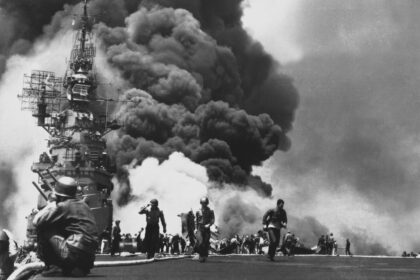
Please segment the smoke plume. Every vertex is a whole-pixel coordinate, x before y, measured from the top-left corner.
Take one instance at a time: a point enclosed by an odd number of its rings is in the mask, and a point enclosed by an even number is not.
[[[116,108],[114,113],[122,126],[121,130],[108,134],[107,143],[109,153],[117,166],[118,187],[115,194],[119,206],[144,200],[135,177],[125,166],[136,160],[140,166],[147,167],[153,157],[163,163],[175,152],[180,152],[190,160],[204,169],[215,193],[224,191],[227,184],[235,187],[231,191],[252,191],[259,197],[271,197],[272,186],[253,174],[253,166],[260,165],[278,150],[289,150],[290,141],[286,134],[290,131],[298,101],[298,95],[291,79],[282,73],[278,63],[242,28],[242,1],[128,1],[94,0],[89,2],[89,10],[95,20],[95,30],[100,48],[98,53],[106,59],[102,66],[113,85],[118,91],[103,90],[100,94],[126,101]],[[20,77],[32,69],[25,69],[19,75],[9,62],[31,59],[27,66],[38,63],[34,68],[65,72],[55,65],[48,69],[47,61],[57,62],[70,53],[62,36],[68,34],[74,15],[80,13],[81,7],[78,1],[45,1],[33,4],[27,1],[0,1],[2,27],[6,28],[0,48],[0,70],[4,68],[0,97],[4,97],[6,92],[11,92],[5,77],[13,76]],[[36,144],[30,144],[26,155],[33,157]],[[256,221],[243,216],[243,224]],[[16,161],[11,169],[19,174]],[[21,192],[11,195],[6,191],[15,201]],[[146,192],[153,193],[154,183]]]
[[[193,162],[180,153],[172,153],[168,159],[159,164],[158,160],[154,158],[147,158],[139,165],[135,167],[131,167],[127,166],[131,185],[133,190],[133,195],[137,198],[134,202],[124,206],[115,208],[115,218],[120,219],[123,231],[133,233],[138,232],[141,227],[146,227],[146,221],[145,216],[138,214],[140,208],[148,204],[151,199],[158,199],[159,203],[159,208],[164,212],[168,233],[174,234],[181,232],[181,219],[177,215],[192,210],[198,210],[199,202],[200,198],[207,194],[207,190],[208,178],[204,167]]]
[[[419,208],[417,198],[419,194],[419,152],[418,138],[419,124],[418,105],[420,36],[415,31],[418,25],[419,7],[415,1],[407,1],[397,4],[392,1],[343,1],[329,0],[320,5],[314,1],[271,1],[276,7],[269,13],[261,1],[251,1],[253,11],[260,9],[258,14],[270,18],[275,18],[279,8],[289,8],[289,21],[282,27],[291,29],[291,35],[282,37],[278,44],[286,42],[300,55],[288,60],[285,70],[293,76],[299,89],[302,101],[291,138],[295,146],[288,153],[275,155],[265,166],[272,170],[272,175],[263,178],[283,187],[283,194],[292,207],[303,215],[311,213],[336,234],[340,234],[343,241],[347,237],[356,239],[352,243],[358,250],[364,248],[364,252],[396,252],[420,250],[417,233]],[[261,23],[260,38],[275,57],[285,57],[277,51],[268,28],[282,29],[268,21],[264,27]],[[381,251],[376,245],[369,249],[369,242],[382,244]]]
[[[217,29],[206,21],[212,17],[219,18],[220,6],[208,15],[202,15],[191,7],[181,6],[190,10],[179,9],[181,4],[175,1],[174,7],[160,7],[169,4],[146,1],[138,10],[127,17],[125,27],[110,27],[105,24],[98,25],[97,32],[110,64],[132,88],[126,91],[122,99],[130,101],[120,108],[117,115],[124,125],[123,129],[108,140],[109,152],[115,160],[120,173],[119,180],[127,180],[123,167],[135,158],[140,162],[150,156],[163,160],[175,151],[180,151],[195,162],[205,166],[211,181],[252,187],[262,195],[271,196],[272,187],[262,181],[260,177],[251,175],[252,166],[259,165],[279,149],[287,150],[290,144],[286,134],[290,128],[297,102],[297,92],[287,77],[276,74],[276,63],[263,51],[262,47],[250,39],[241,26],[239,20],[232,19],[231,27]],[[121,205],[131,200],[131,190],[129,182],[124,182],[118,201]],[[242,47],[234,46],[237,42],[224,41],[223,36],[232,31],[231,36],[242,36]],[[265,103],[274,104],[276,113],[272,119],[270,108],[262,108]],[[254,80],[255,75],[248,75],[251,67],[262,77]],[[251,62],[263,64],[260,72]],[[244,52],[242,48],[251,48],[250,52]],[[235,2],[240,12],[240,2]]]

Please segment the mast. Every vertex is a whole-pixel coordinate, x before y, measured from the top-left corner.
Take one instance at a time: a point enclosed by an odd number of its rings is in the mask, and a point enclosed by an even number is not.
[[[80,39],[81,41],[81,51],[83,55],[85,50],[86,35],[87,23],[88,19],[87,10],[87,0],[84,0],[83,14],[82,19],[82,35]]]

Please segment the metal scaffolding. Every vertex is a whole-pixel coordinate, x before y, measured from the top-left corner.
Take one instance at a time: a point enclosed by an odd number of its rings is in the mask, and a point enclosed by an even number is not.
[[[56,77],[54,72],[37,70],[33,70],[30,74],[25,74],[24,76],[23,89],[22,94],[18,96],[21,101],[21,110],[31,111],[35,115],[39,114],[39,104],[45,104],[46,108],[45,113],[49,115],[52,113],[57,113],[60,111],[60,107],[62,94],[62,86],[63,82],[61,77]]]

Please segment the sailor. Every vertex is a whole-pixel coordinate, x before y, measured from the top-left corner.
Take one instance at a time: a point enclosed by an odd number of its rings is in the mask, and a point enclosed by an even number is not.
[[[256,253],[257,239],[256,239],[254,234],[253,233],[250,237],[248,245],[249,250],[249,254],[254,254]]]
[[[147,223],[146,228],[144,241],[144,245],[147,252],[147,258],[149,259],[154,258],[155,253],[159,251],[159,220],[161,221],[164,233],[166,233],[166,224],[163,212],[158,208],[158,199],[152,199],[149,204],[144,207],[140,210],[139,214],[145,214]],[[150,209],[147,208],[150,206]]]
[[[0,231],[0,280],[6,280],[11,273],[13,272],[14,268],[14,263],[16,259],[18,253],[18,249],[17,244],[13,239],[11,234],[8,230],[4,229]]]
[[[278,199],[276,208],[268,210],[263,217],[263,223],[264,229],[268,232],[269,240],[270,244],[269,245],[268,258],[272,261],[274,261],[274,257],[278,246],[280,241],[281,228],[287,228],[287,216],[286,212],[283,208],[285,202],[281,199]]]
[[[115,256],[115,253],[118,252],[120,256],[121,254],[120,243],[122,240],[120,224],[120,220],[116,220],[114,225],[112,229],[111,238],[112,236],[111,249],[111,256]]]
[[[332,255],[339,256],[338,251],[338,246],[337,241],[334,240],[333,247]]]
[[[326,248],[325,244],[325,240],[324,235],[321,235],[321,236],[318,241],[319,254],[325,254]]]
[[[195,227],[195,219],[194,214],[192,210],[190,210],[187,215],[187,235],[189,242],[189,246],[192,248],[194,248],[195,244],[195,233],[194,235]]]
[[[110,243],[110,231],[108,226],[100,235],[99,238],[100,238],[99,242],[100,246],[100,253],[103,254],[108,247]]]
[[[185,239],[181,236],[180,239],[181,253],[185,254],[183,253],[185,253],[186,243]]]
[[[333,233],[330,233],[326,242],[327,242],[327,252],[328,250],[327,254],[329,255],[332,255],[333,253],[334,238]]]
[[[179,255],[180,253],[180,239],[181,239],[179,235],[180,234],[175,234],[172,239],[172,247],[171,254],[175,254]]]
[[[33,222],[38,232],[39,256],[45,263],[48,269],[42,274],[46,275],[55,274],[60,271],[67,276],[84,276],[88,274],[93,266],[95,258],[95,252],[98,246],[98,238],[97,229],[93,214],[88,206],[83,201],[76,199],[76,195],[78,184],[72,177],[60,177],[53,191],[57,201],[52,201],[35,215]]]
[[[346,255],[352,256],[352,254],[350,250],[351,244],[349,239],[346,239],[346,243],[345,252]]]
[[[213,225],[215,221],[214,211],[208,207],[209,201],[207,197],[200,198],[201,209],[196,212],[196,236],[197,234],[196,250],[199,254],[199,261],[204,263],[208,256],[208,252],[210,247],[210,240],[211,234],[210,229],[211,225]]]

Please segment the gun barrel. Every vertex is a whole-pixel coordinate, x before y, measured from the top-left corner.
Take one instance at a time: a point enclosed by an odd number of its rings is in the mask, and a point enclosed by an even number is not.
[[[37,173],[40,177],[45,185],[52,191],[53,189],[51,185],[49,183],[44,177],[40,171],[37,172]]]
[[[56,183],[58,182],[57,178],[53,175],[49,169],[46,169],[48,174],[51,176]]]
[[[38,191],[46,201],[48,201],[48,197],[46,195],[38,185],[34,182],[32,182],[32,183]]]

